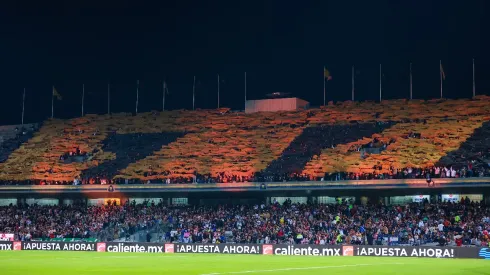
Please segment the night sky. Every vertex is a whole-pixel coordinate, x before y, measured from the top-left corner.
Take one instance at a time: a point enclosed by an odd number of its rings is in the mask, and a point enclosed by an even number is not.
[[[221,105],[243,111],[244,85],[244,72],[247,72],[247,91],[249,99],[259,99],[272,92],[286,92],[310,101],[312,106],[323,105],[323,65],[329,69],[333,79],[327,83],[327,101],[349,100],[351,95],[351,65],[356,67],[356,100],[377,100],[379,96],[379,63],[383,64],[383,97],[388,99],[409,97],[409,63],[413,62],[413,89],[415,98],[439,98],[439,59],[442,59],[446,80],[444,84],[445,97],[452,98],[470,97],[472,92],[472,58],[476,58],[476,94],[490,94],[490,65],[489,48],[490,4],[489,0],[451,1],[412,0],[408,1],[237,1],[121,1],[78,1],[55,2],[49,1],[11,1],[0,8],[0,79],[1,83],[0,124],[19,124],[21,119],[22,91],[26,87],[26,122],[39,122],[51,116],[52,84],[64,98],[55,102],[55,117],[66,118],[80,116],[82,84],[85,84],[86,98],[85,113],[107,113],[107,82],[111,82],[111,112],[135,112],[136,81],[140,80],[140,112],[162,109],[162,80],[166,78],[169,91],[166,107],[172,109],[192,109],[192,78],[196,75],[196,108],[215,108],[217,103],[217,73],[221,76]]]

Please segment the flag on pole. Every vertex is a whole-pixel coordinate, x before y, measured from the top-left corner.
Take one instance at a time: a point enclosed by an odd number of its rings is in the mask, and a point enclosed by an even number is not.
[[[85,93],[84,84],[82,84],[82,95],[81,110],[81,114],[83,118],[84,115],[84,101]]]
[[[246,110],[247,92],[247,74],[248,73],[244,72],[244,110]]]
[[[324,78],[323,85],[324,99],[323,106],[326,106],[326,89],[325,78],[328,81],[332,79],[332,78],[328,69],[327,70],[325,66],[324,67]]]
[[[351,85],[351,100],[354,101],[355,99],[354,93],[355,91],[355,73],[354,64],[352,67]]]
[[[136,114],[138,113],[138,109],[139,97],[139,80],[137,80],[137,84],[136,95],[136,105],[135,110]]]
[[[324,77],[327,81],[332,80],[332,77],[329,71],[329,70],[324,67]]]
[[[473,76],[472,74],[473,86],[472,90],[473,94],[473,97],[477,96],[476,95],[475,77],[475,66],[474,57],[472,60],[472,70]]]
[[[412,63],[410,63],[410,90],[409,88],[410,92],[410,98],[412,101],[413,97],[413,93],[412,78]]]
[[[62,96],[60,94],[53,85],[53,89],[52,93],[53,97],[56,97],[57,99],[58,100],[62,100]]]
[[[445,73],[441,62],[440,64],[440,71],[442,79],[445,80],[446,76],[445,75]]]
[[[54,99],[56,96],[57,100],[62,100],[62,97],[61,96],[54,86],[53,84],[52,89],[52,96],[51,100],[52,106],[51,110],[52,112],[51,117],[53,120],[54,116]]]
[[[443,80],[445,80],[445,75],[444,70],[442,64],[442,60],[440,60],[440,97],[442,100],[443,96]]]
[[[382,64],[380,64],[379,67],[379,99],[381,103],[382,99],[382,77],[384,77],[384,74],[382,72]]]
[[[163,89],[162,94],[163,92],[162,106],[162,110],[165,111],[165,103],[166,95],[170,94],[169,93],[167,86],[166,80],[164,78],[163,85]]]
[[[21,122],[23,126],[24,124],[24,119],[25,107],[25,103],[26,89],[24,88],[23,92],[22,107],[22,115]]]
[[[166,82],[165,80],[165,92],[168,96],[170,94],[167,83]]]
[[[110,114],[110,83],[108,80],[107,93],[107,113]]]
[[[221,75],[217,74],[217,107],[220,108],[220,76]]]
[[[193,92],[192,99],[192,110],[195,110],[195,94],[196,80],[196,76],[194,76],[193,81],[193,87],[192,94]]]

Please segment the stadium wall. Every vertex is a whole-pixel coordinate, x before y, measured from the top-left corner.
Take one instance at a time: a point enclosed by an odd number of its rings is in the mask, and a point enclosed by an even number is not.
[[[290,245],[268,244],[206,244],[142,243],[120,242],[100,242],[96,243],[82,242],[23,242],[19,241],[9,242],[4,241],[0,243],[0,250],[12,250],[71,251],[104,252],[166,253],[192,253],[215,254],[245,254],[268,255],[309,256],[334,257],[357,256],[390,257],[411,257],[434,258],[457,258],[490,259],[490,248],[464,247],[436,247],[414,246],[360,246],[352,245],[335,246],[313,245]]]
[[[245,113],[264,112],[289,111],[293,110],[302,109],[307,109],[309,106],[309,102],[298,98],[281,98],[277,99],[273,99],[253,100],[247,100],[245,106]]]

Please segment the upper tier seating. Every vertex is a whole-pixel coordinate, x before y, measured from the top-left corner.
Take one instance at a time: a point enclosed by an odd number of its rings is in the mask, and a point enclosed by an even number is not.
[[[384,174],[392,174],[404,168],[424,168],[433,167],[438,161],[449,153],[455,151],[485,122],[490,119],[489,113],[490,107],[485,97],[477,101],[463,100],[454,100],[425,102],[419,101],[386,101],[377,105],[365,103],[355,104],[358,106],[346,105],[344,111],[338,115],[344,117],[351,115],[351,118],[361,118],[365,121],[371,120],[369,114],[374,114],[376,121],[383,122],[391,121],[397,123],[383,131],[353,142],[348,142],[333,148],[325,148],[320,155],[316,156],[305,167],[303,173],[317,177],[322,177],[325,173],[342,172],[361,174],[365,173]],[[361,158],[359,152],[351,149],[374,143],[375,139],[387,147],[379,154],[366,155]],[[446,158],[445,165],[466,165],[460,161],[452,161]],[[320,113],[321,117],[326,117],[324,113]],[[486,149],[490,148],[488,143]],[[484,159],[479,159],[480,163]]]
[[[490,116],[490,98],[481,96],[471,100],[386,100],[381,103],[365,102],[342,102],[317,109],[246,114],[225,109],[211,110],[154,112],[138,114],[89,115],[84,117],[67,120],[47,120],[33,137],[11,153],[6,161],[0,162],[0,181],[6,183],[30,180],[50,184],[70,184],[79,176],[82,183],[102,183],[113,178],[157,182],[223,182],[261,180],[316,180],[333,173],[374,174],[396,174],[406,168],[423,169],[435,166],[453,166],[458,169],[471,163],[473,169],[488,169],[488,150],[490,146],[486,141]]]
[[[19,148],[19,146],[31,138],[32,138],[33,134],[38,128],[38,124],[27,124],[23,125],[18,125],[0,126],[0,163],[5,161],[9,156],[12,152]]]

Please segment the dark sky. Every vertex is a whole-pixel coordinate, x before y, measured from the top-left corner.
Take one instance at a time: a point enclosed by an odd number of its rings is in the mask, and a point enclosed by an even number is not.
[[[170,95],[166,98],[169,109],[192,108],[192,77],[197,76],[196,108],[216,108],[217,73],[221,74],[221,105],[243,110],[244,71],[247,71],[247,90],[249,99],[258,99],[271,92],[287,92],[310,101],[314,107],[323,104],[323,65],[328,67],[333,77],[327,84],[327,100],[348,100],[351,93],[351,65],[356,65],[356,98],[362,100],[376,100],[379,95],[379,63],[383,64],[383,93],[385,98],[409,97],[409,63],[413,62],[413,88],[415,98],[431,98],[439,96],[439,58],[443,62],[446,78],[444,89],[446,97],[470,97],[472,90],[472,58],[475,58],[477,94],[490,94],[490,60],[489,53],[489,0],[450,1],[411,0],[407,1],[237,1],[131,1],[121,0],[116,2],[110,1],[10,1],[0,7],[0,124],[18,124],[21,118],[22,88],[27,88],[25,122],[41,121],[51,115],[51,86],[55,85],[64,100],[55,102],[55,116],[65,118],[80,116],[82,82],[86,88],[86,113],[103,113],[107,111],[107,81],[111,82],[111,110],[115,112],[134,112],[136,80],[140,80],[140,111],[160,110],[162,106],[162,79],[167,78]]]

